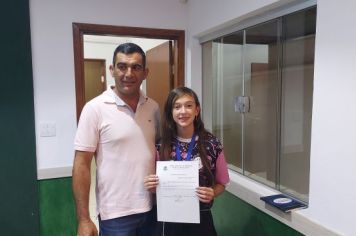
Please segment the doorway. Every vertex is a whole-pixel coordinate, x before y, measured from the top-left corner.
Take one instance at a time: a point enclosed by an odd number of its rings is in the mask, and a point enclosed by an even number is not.
[[[175,77],[177,73],[173,71],[176,63],[174,55],[178,54],[174,51],[174,41],[163,39],[153,39],[133,37],[113,36],[84,35],[84,64],[85,78],[84,82],[85,88],[85,96],[86,102],[102,93],[107,88],[115,85],[115,81],[113,77],[109,76],[106,78],[105,74],[110,75],[111,73],[109,67],[112,63],[113,53],[119,44],[126,43],[134,43],[140,46],[146,54],[146,63],[149,73],[145,80],[142,81],[141,90],[149,97],[156,101],[159,105],[160,110],[162,115],[166,98],[169,92],[174,86]],[[100,66],[99,61],[103,62]]]
[[[175,53],[173,57],[174,68],[173,72],[175,75],[172,82],[172,88],[180,86],[184,86],[184,77],[185,39],[185,32],[182,30],[160,29],[149,28],[131,27],[90,24],[78,23],[73,23],[73,38],[74,52],[75,74],[76,95],[77,119],[79,121],[80,114],[85,102],[84,63],[84,35],[121,36],[137,37],[153,39],[166,39],[173,42],[172,46]],[[160,84],[160,81],[156,82]]]

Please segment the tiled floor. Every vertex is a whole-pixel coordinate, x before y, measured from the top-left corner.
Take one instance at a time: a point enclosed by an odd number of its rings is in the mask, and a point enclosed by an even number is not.
[[[96,167],[94,157],[91,166],[91,183],[89,201],[89,210],[90,216],[91,218],[98,228],[98,219],[96,213],[96,205],[95,192],[96,174]]]

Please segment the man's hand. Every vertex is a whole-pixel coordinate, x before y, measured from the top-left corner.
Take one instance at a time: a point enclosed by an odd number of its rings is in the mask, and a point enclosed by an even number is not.
[[[78,222],[78,229],[77,236],[98,236],[98,230],[96,228],[95,224],[90,219],[88,220],[82,220]]]

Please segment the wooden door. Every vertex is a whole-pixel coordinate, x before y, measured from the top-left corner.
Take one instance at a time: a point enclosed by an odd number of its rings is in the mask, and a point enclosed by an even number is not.
[[[146,82],[146,92],[148,96],[156,101],[159,105],[162,115],[166,99],[169,92],[175,85],[175,73],[173,73],[174,69],[173,67],[174,61],[173,45],[172,41],[168,41],[147,51],[146,54],[147,68],[149,69],[149,73]]]
[[[104,91],[106,90],[106,81],[105,64],[105,60],[99,59],[84,59],[84,64],[85,96],[85,102],[87,102],[93,98],[99,95]]]

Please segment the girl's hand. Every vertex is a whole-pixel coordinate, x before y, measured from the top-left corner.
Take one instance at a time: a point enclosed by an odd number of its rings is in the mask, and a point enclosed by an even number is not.
[[[154,175],[149,175],[144,178],[144,185],[147,190],[153,193],[155,193],[157,185],[159,184],[159,181],[158,176]]]
[[[197,195],[200,201],[204,203],[209,203],[213,200],[215,196],[214,189],[210,187],[198,187],[196,190]]]

